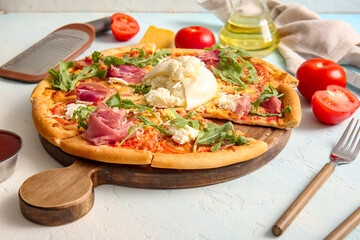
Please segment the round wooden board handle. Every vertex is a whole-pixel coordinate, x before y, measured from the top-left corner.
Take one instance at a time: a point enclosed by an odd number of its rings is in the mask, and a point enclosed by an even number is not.
[[[147,165],[137,165],[115,164],[93,161],[81,158],[65,153],[59,148],[53,145],[44,138],[40,136],[40,141],[47,152],[56,160],[68,168],[55,169],[42,172],[35,175],[26,180],[19,189],[19,201],[22,214],[28,219],[36,223],[44,225],[60,225],[72,222],[84,216],[92,207],[94,203],[94,195],[93,191],[94,187],[103,184],[113,184],[124,186],[140,188],[163,189],[176,189],[197,187],[220,183],[235,179],[255,171],[269,162],[286,146],[291,134],[291,130],[285,130],[254,126],[236,125],[235,129],[240,130],[255,138],[263,140],[268,143],[268,151],[258,157],[251,160],[213,169],[202,169],[186,170],[154,168]]]
[[[26,180],[21,186],[19,190],[19,194],[20,208],[23,215],[28,219],[36,223],[53,226],[60,225],[74,221],[80,218],[92,209],[94,198],[93,190],[95,185],[92,180],[93,175],[99,166],[98,164],[94,163],[85,162],[81,160],[77,160],[74,164],[69,167],[49,170],[36,174]]]
[[[356,226],[360,224],[360,207],[355,211],[346,219],[332,232],[325,238],[325,240],[329,240],[344,239]]]
[[[279,219],[272,228],[272,231],[275,236],[280,236],[287,228],[301,211],[310,200],[325,182],[330,176],[333,172],[335,168],[331,163],[327,163],[316,176],[306,188],[298,197],[282,216]]]

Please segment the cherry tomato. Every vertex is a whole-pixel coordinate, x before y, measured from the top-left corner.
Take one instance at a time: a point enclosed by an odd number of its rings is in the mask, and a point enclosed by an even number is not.
[[[330,85],[324,90],[316,91],[312,98],[311,103],[314,115],[322,122],[328,124],[337,124],[345,120],[351,116],[359,107],[360,103],[356,96],[348,90],[340,86],[334,85]]]
[[[140,28],[138,23],[135,19],[128,15],[121,13],[116,13],[112,15],[111,20],[111,29],[116,39],[120,41],[125,41],[129,40],[135,36],[139,31]]]
[[[189,26],[191,27],[186,27],[181,29],[176,33],[175,40],[175,46],[178,48],[199,49],[204,49],[204,48],[213,46],[216,42],[215,38],[212,32],[208,29],[204,27],[198,26]]]
[[[338,64],[330,60],[324,59],[314,58],[306,61],[301,65],[297,71],[296,76],[299,81],[298,88],[299,92],[308,100],[310,101],[314,93],[319,90],[325,90],[328,85],[337,85],[342,87],[346,87],[346,75],[344,69]]]

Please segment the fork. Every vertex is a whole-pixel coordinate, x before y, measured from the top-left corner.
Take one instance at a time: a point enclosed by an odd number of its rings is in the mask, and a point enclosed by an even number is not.
[[[325,238],[325,240],[329,240],[344,239],[359,223],[360,225],[360,207],[356,210],[346,219],[335,229]]]
[[[331,153],[330,157],[331,161],[325,165],[306,188],[298,197],[281,217],[277,221],[272,228],[272,231],[275,236],[279,236],[283,233],[296,217],[315,194],[330,176],[334,171],[336,166],[340,164],[350,163],[355,159],[360,150],[360,141],[358,140],[360,132],[359,120],[355,120],[354,117],[349,124],[335,147]]]

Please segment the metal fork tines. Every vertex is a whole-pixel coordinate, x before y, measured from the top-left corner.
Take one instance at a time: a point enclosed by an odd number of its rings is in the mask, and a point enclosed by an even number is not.
[[[330,157],[335,165],[339,164],[348,163],[352,162],[356,157],[358,154],[360,150],[360,127],[359,120],[355,120],[354,117],[349,124],[335,147],[331,153]]]

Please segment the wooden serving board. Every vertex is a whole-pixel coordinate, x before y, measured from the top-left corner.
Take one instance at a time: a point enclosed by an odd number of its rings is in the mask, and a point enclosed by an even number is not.
[[[24,216],[33,222],[44,225],[62,225],[77,220],[87,213],[92,208],[94,201],[94,187],[103,184],[113,184],[140,188],[173,189],[199,187],[223,182],[235,179],[254,171],[263,166],[274,158],[286,145],[291,134],[291,130],[283,130],[265,127],[254,126],[236,125],[234,129],[241,130],[251,137],[267,142],[268,146],[268,150],[260,156],[251,160],[219,168],[198,170],[178,170],[154,168],[147,166],[112,164],[93,161],[70,155],[64,152],[59,148],[51,144],[40,136],[41,143],[49,154],[67,168],[53,169],[38,173],[26,180],[19,189],[20,209]]]

